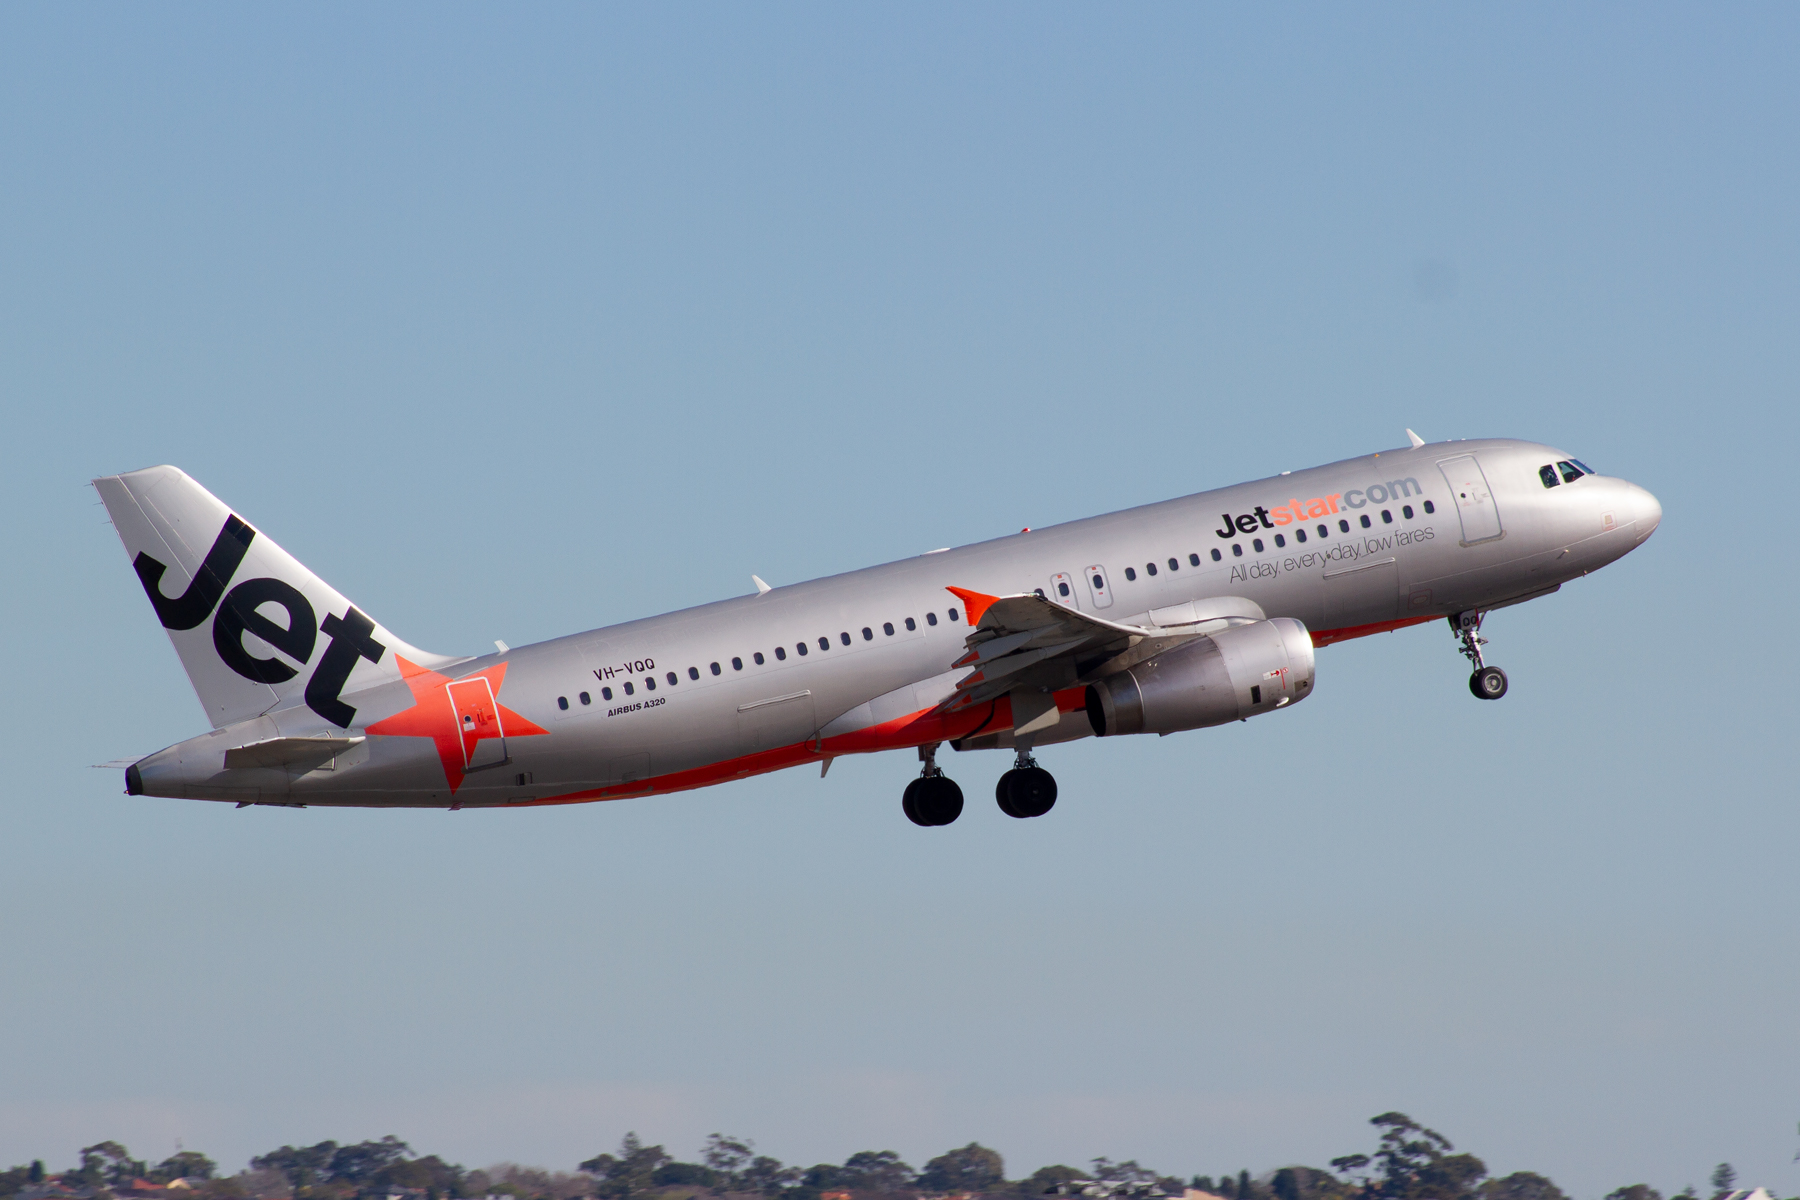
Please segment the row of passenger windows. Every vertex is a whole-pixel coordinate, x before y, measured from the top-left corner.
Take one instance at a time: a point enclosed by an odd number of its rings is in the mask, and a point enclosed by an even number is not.
[[[1572,482],[1586,474],[1596,473],[1578,460],[1568,460],[1542,466],[1539,470],[1539,475],[1545,489],[1555,487],[1564,482]]]
[[[640,680],[647,692],[657,691],[657,680],[655,674],[645,674]],[[830,636],[821,636],[815,640],[819,652],[829,651],[833,646]],[[850,631],[841,631],[838,636],[841,646],[848,647],[855,643]],[[680,677],[675,671],[667,671],[664,676],[668,687],[679,685]],[[788,657],[787,646],[776,646],[773,652],[776,661],[785,661]],[[741,657],[734,656],[729,660],[732,671],[743,671],[746,665]],[[864,642],[874,642],[876,634],[872,627],[863,627],[860,632]],[[884,636],[893,637],[898,633],[893,622],[884,622],[881,627]],[[690,665],[685,669],[689,679],[694,682],[701,678],[700,668]],[[795,644],[794,649],[799,656],[807,656],[810,652],[809,644],[804,641]],[[911,633],[918,630],[916,618],[908,617],[903,620],[904,628]],[[750,656],[755,666],[763,666],[767,660],[763,652],[757,651]],[[723,675],[722,663],[715,661],[709,664],[710,675],[717,676]],[[936,612],[927,612],[924,619],[929,627],[939,625]],[[622,685],[623,695],[635,695],[634,681],[625,681]],[[614,698],[613,687],[605,686],[600,689],[602,699],[609,701]],[[956,608],[948,608],[945,613],[950,622],[957,622],[961,616]],[[590,705],[593,699],[587,691],[578,694],[579,704]],[[558,698],[558,708],[567,711],[571,705],[565,695]]]
[[[1302,544],[1308,541],[1309,535],[1305,527],[1295,528],[1293,535],[1295,541]],[[1316,526],[1316,537],[1322,540],[1330,535],[1330,524],[1322,523]],[[1288,545],[1286,533],[1278,533],[1273,536],[1274,547],[1283,548]],[[1383,524],[1392,524],[1395,519],[1391,509],[1382,509],[1379,514]],[[1349,519],[1341,519],[1337,522],[1339,533],[1349,533],[1353,530]],[[1265,540],[1259,537],[1252,539],[1253,552],[1260,553],[1265,551]],[[1412,505],[1404,505],[1400,511],[1404,520],[1413,520],[1415,515]],[[1361,529],[1370,529],[1374,523],[1368,514],[1362,514],[1359,519]],[[1180,568],[1180,560],[1174,556],[1167,560],[1167,569],[1173,573]],[[1232,543],[1231,550],[1233,557],[1242,557],[1244,553],[1242,543]],[[1145,564],[1146,575],[1156,576],[1159,570],[1157,562]],[[1126,567],[1124,574],[1127,581],[1134,581],[1138,578],[1136,568]],[[1198,553],[1190,553],[1187,560],[1191,566],[1198,567],[1202,561]],[[1222,562],[1223,552],[1218,547],[1210,551],[1211,561]],[[1425,514],[1435,513],[1434,503],[1428,499],[1422,504]],[[1104,587],[1104,581],[1096,578],[1095,588]]]

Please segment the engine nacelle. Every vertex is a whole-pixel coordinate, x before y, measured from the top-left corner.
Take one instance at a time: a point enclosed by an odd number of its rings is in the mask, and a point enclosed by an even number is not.
[[[1314,684],[1314,650],[1307,628],[1298,620],[1283,617],[1240,625],[1183,644],[1087,687],[1086,711],[1096,736],[1142,733],[1164,734],[1226,723],[1283,707],[1309,696]]]

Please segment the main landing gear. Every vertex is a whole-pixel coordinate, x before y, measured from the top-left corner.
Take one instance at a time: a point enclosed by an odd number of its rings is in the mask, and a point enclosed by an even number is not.
[[[938,743],[919,746],[919,757],[923,764],[920,777],[908,784],[904,792],[902,806],[905,814],[915,825],[926,826],[948,825],[959,817],[964,807],[963,793],[958,785],[944,774],[934,761]]]
[[[1504,696],[1509,688],[1506,673],[1501,668],[1485,665],[1480,647],[1487,643],[1480,633],[1480,627],[1485,614],[1477,610],[1469,610],[1449,617],[1448,621],[1461,642],[1460,652],[1471,661],[1475,669],[1469,680],[1470,692],[1479,699],[1496,700]]]
[[[1049,812],[1057,799],[1057,785],[1051,773],[1037,765],[1028,748],[1022,747],[1017,751],[1015,766],[1000,777],[996,787],[996,797],[999,807],[1006,815],[1017,818],[1028,818],[1041,816]]]

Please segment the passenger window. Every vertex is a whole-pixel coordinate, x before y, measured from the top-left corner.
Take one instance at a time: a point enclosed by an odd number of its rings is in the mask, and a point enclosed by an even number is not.
[[[873,635],[871,628],[865,626],[861,631],[865,641],[872,641]]]
[[[935,612],[928,612],[926,615],[927,624],[931,626],[935,626],[939,623]],[[1066,595],[1067,588],[1065,584],[1063,588]]]
[[[808,648],[806,642],[797,643],[797,651],[799,655],[804,656],[808,653]]]
[[[1151,562],[1146,565],[1147,575],[1154,576],[1158,573],[1157,565],[1153,562]]]
[[[1168,567],[1171,572],[1177,571],[1179,568],[1179,559],[1175,557],[1168,558]]]
[[[1194,567],[1199,567],[1201,564],[1201,559],[1197,553],[1190,553],[1189,558],[1190,565]]]
[[[1366,513],[1360,517],[1360,523],[1361,527],[1366,529],[1371,527],[1371,522],[1370,518]]]
[[[679,678],[675,672],[671,671],[666,674],[667,681],[670,686],[677,686]]]
[[[1098,575],[1092,576],[1092,586],[1097,590],[1103,590],[1105,585],[1103,579]]]
[[[742,658],[735,656],[730,660],[734,671],[741,671],[743,668]]]
[[[958,611],[956,608],[949,608],[947,612],[948,619],[952,622],[956,622],[960,619]]]
[[[585,706],[591,704],[591,697],[589,693],[584,691],[579,694],[580,703]]]
[[[1256,553],[1260,553],[1264,551],[1264,544],[1261,538],[1253,539],[1253,547]]]
[[[1222,553],[1219,549],[1215,548],[1211,550],[1211,559],[1216,562],[1221,561],[1222,557]]]
[[[1070,597],[1071,592],[1070,586],[1065,582],[1059,582],[1058,587],[1059,595],[1064,598]]]
[[[1296,541],[1303,544],[1307,539],[1307,535],[1305,530],[1297,527],[1295,535]]]
[[[1554,467],[1550,465],[1545,465],[1539,468],[1539,475],[1544,487],[1549,488],[1558,486],[1559,482]]]
[[[569,707],[569,703],[566,696],[559,696],[557,700],[558,706],[560,710],[567,711]]]
[[[1572,482],[1581,477],[1582,472],[1569,462],[1560,462],[1556,465],[1560,471],[1565,482]]]
[[[785,647],[776,647],[774,652],[777,660],[785,661],[786,657]]]
[[[1384,524],[1390,524],[1394,521],[1390,510],[1383,509],[1381,513],[1382,520]]]
[[[908,631],[916,631],[917,627],[915,620],[911,617],[905,618],[905,625]]]
[[[830,644],[830,639],[825,636],[821,636],[818,640],[819,646],[822,651],[829,650]]]
[[[612,688],[608,687],[603,687],[601,690],[602,698],[607,701],[611,701],[613,698]]]
[[[1127,581],[1136,581],[1136,573],[1134,568],[1127,567],[1124,573]]]
[[[1243,553],[1241,543],[1233,543],[1232,547],[1233,555],[1236,557],[1241,557]]]
[[[888,636],[893,636],[895,633],[894,625],[890,622],[884,622],[883,627],[884,633]]]
[[[1320,538],[1324,538],[1328,536],[1329,530],[1329,525],[1322,524],[1317,527],[1317,533]]]
[[[634,685],[630,682],[624,682],[623,687],[624,693],[629,696],[634,694]]]
[[[852,639],[850,634],[846,631],[840,633],[841,644],[847,647],[852,644]]]
[[[1281,534],[1276,534],[1274,538],[1275,545],[1279,548],[1285,547],[1285,537]]]
[[[1414,519],[1414,511],[1411,505],[1404,505],[1402,511],[1403,517],[1408,520]]]
[[[711,675],[720,676],[722,672],[720,664],[715,661],[710,664]],[[741,663],[738,668],[741,669]]]
[[[762,652],[753,652],[753,662],[757,665],[765,665],[765,659]]]
[[[690,666],[688,669],[688,673],[690,680],[697,680],[701,677],[698,668]]]
[[[647,691],[654,691],[656,688],[656,682],[653,676],[645,676],[644,679]]]
[[[1433,514],[1435,511],[1434,503],[1429,500],[1425,500],[1423,506],[1423,511],[1427,514]]]

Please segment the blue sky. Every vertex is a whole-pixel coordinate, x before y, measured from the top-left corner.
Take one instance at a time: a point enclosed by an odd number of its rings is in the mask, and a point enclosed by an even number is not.
[[[279,1143],[394,1135],[472,1166],[506,1158],[568,1168],[632,1130],[685,1155],[716,1129],[803,1164],[889,1147],[915,1163],[976,1138],[1015,1172],[1107,1154],[1179,1173],[1264,1170],[1369,1148],[1368,1116],[1398,1107],[1504,1170],[1543,1170],[1582,1200],[1639,1180],[1673,1192],[1729,1159],[1748,1183],[1799,1193],[1800,1048],[1792,541],[1800,302],[1799,12],[1788,6],[1293,7],[1253,13],[1189,6],[395,6],[9,6],[0,16],[0,394],[6,416],[5,714],[14,758],[0,786],[0,1160],[68,1162],[101,1137],[158,1157],[182,1141],[236,1166]],[[178,463],[407,640],[446,653],[532,640],[828,573],[1402,444],[1407,425],[1428,438],[1514,436],[1548,440],[1656,492],[1667,512],[1659,534],[1621,564],[1489,623],[1512,694],[1477,705],[1448,632],[1433,626],[1323,650],[1316,698],[1293,712],[1225,730],[1055,749],[1063,799],[1050,819],[1015,823],[982,802],[1006,758],[960,755],[947,764],[975,802],[952,830],[908,826],[897,796],[915,766],[896,754],[658,800],[514,813],[273,811],[129,797],[92,763],[150,752],[206,724],[85,481],[157,462]]]

